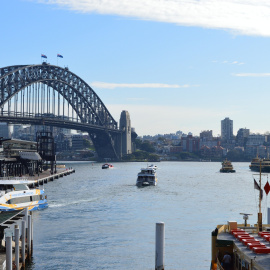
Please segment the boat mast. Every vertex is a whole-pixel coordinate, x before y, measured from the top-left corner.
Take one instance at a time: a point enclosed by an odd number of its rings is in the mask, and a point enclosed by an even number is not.
[[[259,183],[260,187],[259,196],[259,206],[258,221],[258,227],[259,231],[262,231],[262,220],[261,205],[261,158],[260,161],[260,176]]]

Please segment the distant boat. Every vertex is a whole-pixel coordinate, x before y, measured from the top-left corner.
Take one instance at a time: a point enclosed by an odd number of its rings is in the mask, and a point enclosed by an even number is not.
[[[113,168],[113,165],[108,163],[106,163],[102,165],[102,169],[106,169]]]
[[[232,164],[230,163],[232,162],[226,159],[222,162],[222,168],[220,170],[221,173],[234,173],[235,171],[233,168]]]
[[[145,186],[155,186],[157,183],[156,169],[154,168],[147,167],[147,168],[140,169],[142,170],[138,173],[136,184],[138,187]]]
[[[252,171],[261,172],[259,171],[264,172],[270,172],[270,161],[269,156],[266,158],[262,159],[257,156],[257,157],[252,159],[251,164],[250,163],[249,167]]]
[[[155,165],[151,164],[152,165],[148,166],[148,168],[152,168],[156,170],[159,168]]]

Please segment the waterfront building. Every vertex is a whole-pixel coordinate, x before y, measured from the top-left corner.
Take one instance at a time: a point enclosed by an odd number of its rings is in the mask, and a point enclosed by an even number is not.
[[[72,149],[75,150],[83,149],[83,135],[79,134],[75,134],[73,135],[72,136]]]
[[[58,134],[55,138],[56,148],[56,152],[65,151],[67,151],[71,149],[72,147],[72,139],[71,135],[66,135],[62,133]]]
[[[5,138],[5,139],[10,138],[10,132],[9,125],[6,123],[0,123],[0,137]]]
[[[233,140],[233,120],[230,120],[228,117],[223,120],[221,120],[221,140],[224,141],[228,142],[232,140]]]
[[[13,126],[13,130],[12,137],[15,138],[20,138],[21,135],[23,131],[23,125],[19,124],[14,124]]]
[[[245,128],[240,128],[237,133],[236,140],[237,145],[240,146],[245,146],[248,139],[248,137],[250,134],[250,130]]]
[[[194,153],[199,152],[200,138],[196,137],[193,137],[192,133],[189,133],[186,137],[186,135],[183,135],[181,138],[181,145],[184,152],[192,152]]]
[[[199,144],[200,149],[204,146],[206,146],[210,148],[214,146],[217,146],[217,142],[216,138],[213,138],[212,130],[205,130],[207,131],[202,131],[200,134],[200,146]]]
[[[171,146],[170,149],[170,153],[181,153],[183,151],[182,146]]]
[[[266,141],[266,137],[265,135],[257,134],[250,134],[247,138],[246,146],[256,146],[263,145]]]

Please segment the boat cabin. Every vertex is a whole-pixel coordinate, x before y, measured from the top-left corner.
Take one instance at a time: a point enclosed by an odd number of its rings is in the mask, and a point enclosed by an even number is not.
[[[231,258],[230,270],[270,270],[270,225],[263,225],[263,231],[259,231],[257,226],[252,227],[248,224],[238,224],[234,220],[225,225],[218,225],[216,229],[212,233],[212,255],[211,270],[224,270],[223,258],[225,254],[229,254]]]

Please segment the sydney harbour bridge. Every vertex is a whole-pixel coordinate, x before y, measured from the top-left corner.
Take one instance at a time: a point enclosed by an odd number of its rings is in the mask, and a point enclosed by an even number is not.
[[[44,62],[39,65],[19,65],[0,68],[0,122],[52,126],[63,128],[78,130],[88,133],[93,143],[100,160],[106,158],[113,160],[121,160],[122,156],[131,152],[132,138],[136,137],[136,135],[131,136],[131,130],[129,113],[126,111],[122,111],[119,126],[110,113],[102,101],[90,86],[78,76],[68,70],[70,69],[56,66]]]

